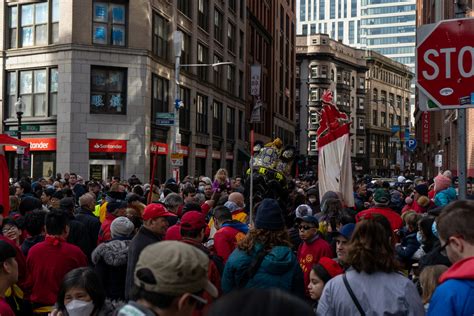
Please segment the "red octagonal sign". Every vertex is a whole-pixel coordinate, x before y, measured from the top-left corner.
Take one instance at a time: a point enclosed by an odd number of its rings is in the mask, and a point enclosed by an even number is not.
[[[469,19],[445,20],[435,24],[422,26],[417,31],[417,87],[435,103],[441,108],[446,108],[474,106],[471,100],[471,93],[474,100],[474,19],[468,18]]]

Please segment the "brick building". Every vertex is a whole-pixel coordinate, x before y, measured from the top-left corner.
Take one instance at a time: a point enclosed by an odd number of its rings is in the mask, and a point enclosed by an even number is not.
[[[27,107],[22,119],[27,130],[22,137],[32,144],[30,158],[25,160],[24,171],[35,178],[73,171],[87,178],[128,177],[133,174],[146,181],[149,177],[153,155],[157,155],[157,178],[164,180],[170,173],[169,147],[171,135],[170,127],[158,125],[156,119],[159,113],[172,112],[175,92],[172,32],[177,29],[184,33],[182,64],[209,64],[229,60],[234,64],[218,67],[182,67],[180,79],[180,89],[184,107],[180,110],[181,152],[185,155],[181,174],[210,175],[220,167],[226,167],[232,175],[241,172],[246,159],[240,152],[246,150],[246,60],[246,4],[244,0],[225,1],[211,0],[133,0],[1,0],[0,23],[5,31],[0,33],[0,62],[2,66],[0,98],[2,130],[15,134],[17,122],[14,104],[20,96]],[[15,167],[15,151],[7,151],[7,159],[11,171]]]

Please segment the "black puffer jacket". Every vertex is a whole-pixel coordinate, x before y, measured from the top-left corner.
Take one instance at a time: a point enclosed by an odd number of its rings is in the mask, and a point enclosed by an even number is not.
[[[129,247],[131,240],[121,238],[117,238],[101,244],[92,252],[92,261],[95,266],[95,269],[101,279],[108,299],[115,300],[125,301],[125,284]]]

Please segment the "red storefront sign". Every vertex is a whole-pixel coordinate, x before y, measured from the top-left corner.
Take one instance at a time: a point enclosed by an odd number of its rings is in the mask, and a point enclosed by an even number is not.
[[[195,150],[195,154],[196,158],[206,158],[207,156],[207,150],[202,148],[196,148]]]
[[[163,155],[167,155],[168,153],[168,145],[165,143],[155,142],[151,142],[150,148],[152,154]]]
[[[96,139],[89,139],[89,152],[96,152],[119,153],[126,153],[127,151],[127,141],[125,140],[118,140]]]
[[[430,113],[426,111],[422,113],[422,143],[427,144],[429,143],[430,137]]]
[[[181,145],[178,145],[178,153],[182,154],[184,156],[189,156],[189,147]]]
[[[222,152],[213,150],[212,153],[212,158],[215,159],[221,159],[221,153]]]
[[[22,138],[22,141],[26,142],[30,144],[29,150],[32,151],[56,151],[56,138]],[[13,151],[17,150],[14,147],[10,146],[5,146],[5,151]]]
[[[233,160],[234,158],[234,156],[232,152],[226,152],[226,160]]]

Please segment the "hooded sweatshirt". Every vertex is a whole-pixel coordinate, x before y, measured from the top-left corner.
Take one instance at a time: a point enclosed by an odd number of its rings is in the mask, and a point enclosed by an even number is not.
[[[438,286],[435,291],[431,299],[428,312],[428,315],[442,315],[446,316],[453,315],[474,315],[474,257],[470,257],[457,262],[441,275]]]
[[[214,238],[214,247],[217,255],[221,257],[225,263],[232,252],[236,248],[237,242],[244,238],[248,231],[248,226],[245,224],[237,220],[232,220],[232,221],[224,223],[220,229],[215,233]]]

